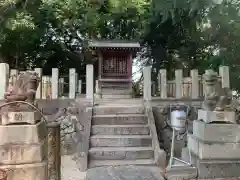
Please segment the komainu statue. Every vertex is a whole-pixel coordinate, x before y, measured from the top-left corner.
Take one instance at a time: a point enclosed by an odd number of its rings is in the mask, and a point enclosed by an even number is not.
[[[15,84],[11,87],[10,86],[4,96],[4,98],[6,102],[23,101],[33,104],[34,104],[36,92],[39,84],[40,79],[37,73],[32,71],[26,71],[28,72],[20,73],[17,79]]]
[[[203,75],[205,87],[205,99],[202,105],[202,108],[205,110],[216,111],[222,111],[233,110],[232,105],[232,93],[230,89],[228,88],[224,88],[220,87],[219,79],[217,73],[213,71],[209,71]]]

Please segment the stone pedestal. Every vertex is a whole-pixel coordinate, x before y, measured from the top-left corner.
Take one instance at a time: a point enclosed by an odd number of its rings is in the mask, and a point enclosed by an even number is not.
[[[210,111],[201,109],[199,110],[198,111],[198,119],[204,121],[205,123],[218,122],[237,123],[236,122],[236,113],[233,111]]]
[[[224,178],[229,179],[232,177],[240,177],[240,170],[239,172],[240,164],[240,160],[217,160],[215,159],[203,160],[198,157],[192,153],[191,159],[192,157],[192,162],[197,169],[198,171],[198,179],[207,179]],[[183,148],[182,151],[182,159],[186,161],[189,160],[188,148]]]
[[[239,169],[240,165],[240,125],[234,124],[228,124],[224,123],[220,124],[215,123],[208,124],[198,120],[193,121],[193,134],[188,134],[188,147],[191,151],[193,164],[198,168],[198,178],[222,178],[239,177],[240,173]],[[182,157],[184,160],[188,160],[187,155],[188,154],[187,149],[183,149]],[[233,117],[229,116],[233,121]],[[214,113],[207,112],[213,115]]]
[[[26,164],[10,165],[6,165],[0,166],[1,169],[8,169],[7,178],[7,180],[47,180],[48,176],[47,175],[47,163],[45,160],[44,162],[31,164]]]
[[[41,116],[40,116],[39,112],[35,111],[22,112],[22,111],[20,112],[7,112],[3,113],[2,118],[2,125],[15,124],[26,123],[31,124],[35,124],[41,120]]]
[[[7,170],[7,174],[8,180],[40,180],[47,179],[47,155],[48,157],[47,148],[47,130],[46,125],[41,119],[37,112],[32,112],[8,112],[3,115],[1,119],[2,121],[2,125],[0,125],[0,169]],[[22,124],[27,122],[30,124]],[[37,123],[36,119],[39,121]],[[19,116],[21,117],[19,120]],[[16,116],[18,119],[17,121]]]

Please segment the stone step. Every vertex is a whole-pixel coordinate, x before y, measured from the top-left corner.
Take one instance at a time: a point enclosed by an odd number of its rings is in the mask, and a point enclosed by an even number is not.
[[[145,159],[149,159],[154,158],[154,152],[152,148],[153,147],[99,147],[95,148],[91,148],[89,151],[90,159],[93,160],[126,160]]]
[[[134,106],[128,105],[114,106],[110,104],[110,105],[94,107],[93,111],[94,115],[101,115],[118,114],[143,114],[145,111],[144,106]]]
[[[90,137],[90,143],[91,147],[152,147],[152,137],[149,135],[95,135]]]
[[[102,88],[101,93],[103,95],[112,95],[110,94],[115,95],[131,95],[132,91],[132,89],[122,88],[123,89],[119,88]]]
[[[105,99],[131,99],[132,97],[132,95],[128,94],[102,94],[102,98]]]
[[[156,164],[154,160],[155,159],[139,159],[135,160],[91,160],[89,164],[89,168],[104,166],[121,166],[130,165],[147,166],[156,166]]]
[[[92,124],[95,125],[121,125],[138,124],[148,124],[148,122],[146,116],[142,114],[129,114],[113,115],[109,114],[111,115],[94,115],[92,118]]]
[[[166,168],[165,176],[167,180],[180,180],[178,179],[185,180],[190,179],[192,180],[197,178],[197,173],[198,175],[197,168],[191,166],[187,166],[183,164],[183,165],[173,167],[169,168]]]
[[[93,125],[91,130],[91,134],[94,135],[131,135],[146,135],[150,134],[150,130],[148,126],[149,125]]]

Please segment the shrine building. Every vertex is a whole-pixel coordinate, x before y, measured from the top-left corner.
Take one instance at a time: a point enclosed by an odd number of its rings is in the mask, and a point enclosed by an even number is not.
[[[132,98],[132,69],[133,59],[136,55],[136,54],[140,49],[140,44],[132,42],[110,41],[90,41],[88,46],[92,53],[93,58],[96,58],[96,61],[94,62],[94,66],[98,74],[97,76],[98,84],[95,85],[97,90],[97,94],[102,98]]]

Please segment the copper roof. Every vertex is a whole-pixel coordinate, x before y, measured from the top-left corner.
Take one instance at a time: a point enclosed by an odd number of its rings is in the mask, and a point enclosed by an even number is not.
[[[137,42],[127,42],[121,41],[123,42],[119,41],[89,41],[88,47],[91,48],[114,48],[121,49],[121,48],[125,49],[128,48],[133,49],[137,48],[136,49],[140,48],[140,44]]]

